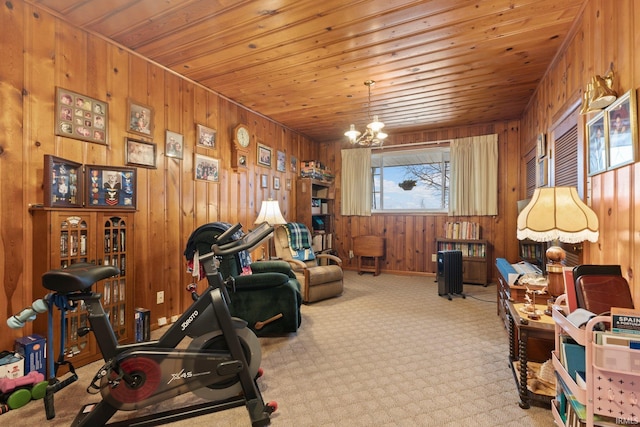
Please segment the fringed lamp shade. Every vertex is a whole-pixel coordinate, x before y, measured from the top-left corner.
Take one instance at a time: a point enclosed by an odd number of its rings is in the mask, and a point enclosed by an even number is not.
[[[599,235],[599,223],[596,214],[580,198],[575,187],[545,187],[536,189],[531,200],[518,216],[517,223],[517,236],[519,240],[528,239],[540,242],[558,241],[568,243],[577,243],[585,241],[597,242]]]
[[[546,252],[546,256],[549,262],[546,267],[548,275],[548,290],[551,295],[556,297],[566,292],[563,276],[563,262],[566,256],[565,252],[556,242],[579,243],[587,240],[593,242],[597,241],[599,234],[598,230],[599,224],[597,216],[580,198],[575,187],[544,187],[536,189],[530,202],[520,213],[517,220],[517,236],[519,240],[528,239],[540,242],[554,242],[553,246],[549,247]]]

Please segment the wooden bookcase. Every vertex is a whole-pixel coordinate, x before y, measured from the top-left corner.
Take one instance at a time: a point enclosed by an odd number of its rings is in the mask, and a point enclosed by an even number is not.
[[[519,241],[519,255],[521,260],[529,262],[531,264],[535,265],[542,270],[543,275],[546,269],[546,258],[545,253],[546,249],[546,243],[542,242],[537,242],[526,239]]]
[[[458,239],[449,239],[439,238],[436,242],[436,252],[446,250],[459,250],[462,252],[463,274],[463,281],[466,283],[480,284],[484,286],[488,286],[488,263],[490,248],[488,242],[483,239],[470,240]]]
[[[312,233],[314,250],[318,252],[331,250],[333,247],[333,227],[335,203],[335,192],[333,183],[302,177],[298,179],[296,190],[296,213],[297,221],[306,225]]]
[[[84,209],[70,209],[36,208],[31,210],[33,218],[33,256],[34,298],[44,297],[49,291],[43,287],[40,278],[47,270],[64,268],[76,263],[85,262],[95,264],[114,265],[120,269],[120,275],[98,282],[93,290],[102,294],[102,303],[120,343],[133,342],[134,320],[133,291],[133,237],[134,213]],[[100,358],[100,353],[92,333],[82,336],[78,333],[80,328],[88,327],[88,312],[82,305],[73,310],[66,312],[66,323],[65,359],[69,361],[76,367],[83,366]],[[46,344],[53,345],[53,353],[57,360],[60,349],[60,311],[55,309],[53,322],[54,342]],[[47,337],[47,316],[40,315],[34,322],[34,332]]]

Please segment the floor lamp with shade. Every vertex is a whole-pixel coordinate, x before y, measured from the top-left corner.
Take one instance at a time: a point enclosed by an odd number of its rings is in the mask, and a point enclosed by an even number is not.
[[[262,201],[260,212],[253,224],[261,224],[265,222],[272,226],[274,226],[286,224],[286,220],[282,214],[277,200],[270,199]],[[271,258],[272,249],[273,243],[271,237],[267,246],[267,259]]]
[[[575,187],[543,187],[536,189],[529,203],[520,213],[517,220],[517,239],[522,240],[527,239],[539,242],[553,242],[546,252],[546,256],[549,261],[546,267],[548,275],[548,291],[554,298],[565,292],[563,274],[563,262],[567,253],[559,246],[558,242],[569,243],[581,243],[585,241],[596,242],[599,236],[599,224],[597,216],[593,210],[582,201]]]

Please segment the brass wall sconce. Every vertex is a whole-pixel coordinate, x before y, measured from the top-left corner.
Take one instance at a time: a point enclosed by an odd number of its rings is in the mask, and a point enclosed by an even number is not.
[[[609,70],[605,76],[595,75],[588,84],[587,88],[583,94],[583,100],[580,114],[585,114],[606,108],[617,99],[617,93],[613,90],[614,76],[613,70]]]

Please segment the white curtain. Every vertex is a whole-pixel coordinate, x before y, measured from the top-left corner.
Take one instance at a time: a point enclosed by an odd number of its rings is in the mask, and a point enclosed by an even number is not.
[[[497,215],[497,180],[498,154],[497,135],[493,134],[453,140],[451,144],[451,161],[449,215],[456,216]]]
[[[371,148],[357,148],[355,149],[343,149],[341,152],[342,163],[341,164],[341,215],[371,216],[372,194],[371,157]]]

